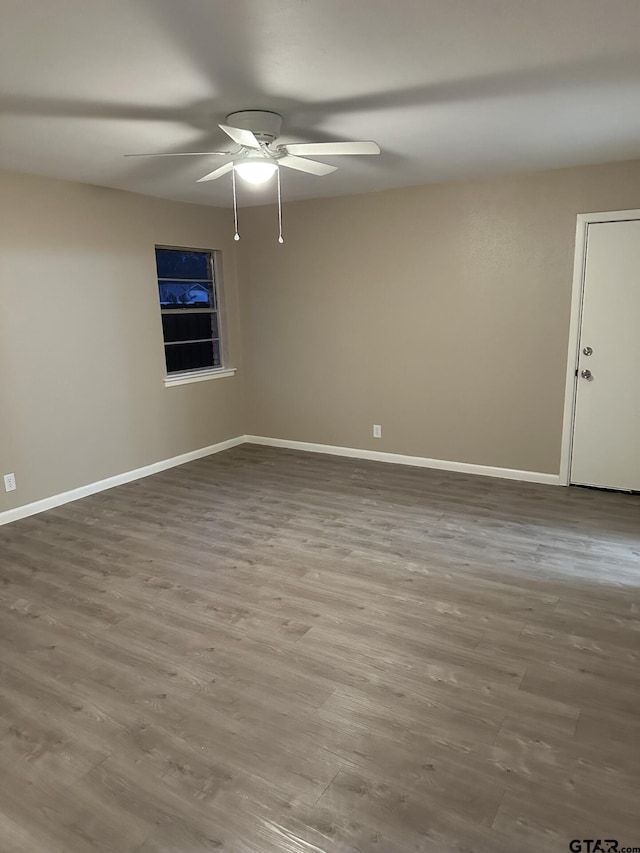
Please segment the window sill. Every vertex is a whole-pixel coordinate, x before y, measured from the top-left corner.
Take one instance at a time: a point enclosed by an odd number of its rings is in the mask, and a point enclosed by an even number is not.
[[[213,370],[201,371],[178,374],[167,376],[164,380],[165,387],[170,387],[221,378],[229,377],[235,375],[237,368],[217,368]]]

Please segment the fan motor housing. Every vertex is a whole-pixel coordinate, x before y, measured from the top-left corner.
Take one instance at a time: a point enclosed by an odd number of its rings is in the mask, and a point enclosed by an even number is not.
[[[282,124],[282,116],[274,112],[258,110],[246,110],[232,113],[226,116],[226,120],[227,124],[233,127],[252,131],[260,142],[270,143],[279,137]]]

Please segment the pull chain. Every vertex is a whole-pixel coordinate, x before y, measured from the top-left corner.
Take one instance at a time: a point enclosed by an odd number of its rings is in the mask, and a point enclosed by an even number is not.
[[[238,232],[238,222],[237,201],[236,186],[236,182],[235,167],[232,171],[232,182],[233,196],[234,218],[234,225],[235,229],[234,240],[239,242],[240,236]]]
[[[278,203],[278,215],[279,231],[278,242],[282,245],[284,242],[282,231],[282,214],[281,191],[281,180],[280,169],[278,166],[277,175],[277,181]]]

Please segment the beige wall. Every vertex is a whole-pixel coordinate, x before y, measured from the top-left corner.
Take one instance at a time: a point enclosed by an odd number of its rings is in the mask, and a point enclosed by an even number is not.
[[[274,207],[243,209],[237,275],[228,211],[162,201],[122,192],[27,176],[0,174],[0,473],[16,472],[18,491],[0,495],[0,512],[229,438],[248,433],[551,473],[558,471],[576,213],[640,207],[640,161],[423,187],[285,205],[285,246],[277,245]],[[231,359],[238,376],[166,389],[153,251],[154,243],[211,247],[223,250]],[[383,424],[383,440],[371,438],[372,423]],[[240,324],[237,277],[241,282],[242,320]]]
[[[232,363],[241,368],[237,291],[232,234],[227,211],[151,199],[133,194],[26,176],[0,174],[0,473],[16,472],[18,491],[6,495],[0,480],[0,511],[5,510],[226,439],[244,432],[244,403],[241,371],[234,377],[165,389],[163,343],[155,276],[154,243],[218,248],[222,250]]]
[[[270,207],[242,211],[240,257],[250,407],[248,433],[557,474],[559,465],[576,213],[640,207],[640,161],[406,189],[285,205],[285,246],[276,243],[276,212]],[[372,423],[383,424],[383,440],[372,439]]]

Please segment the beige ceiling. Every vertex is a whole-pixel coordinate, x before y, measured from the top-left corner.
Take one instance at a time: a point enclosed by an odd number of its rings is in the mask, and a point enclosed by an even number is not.
[[[217,125],[232,110],[258,108],[280,111],[284,117],[284,141],[375,139],[384,151],[380,157],[326,158],[341,168],[325,178],[285,171],[282,178],[285,199],[327,196],[518,170],[557,167],[640,157],[640,2],[636,0],[0,0],[0,168],[60,177],[189,201],[226,205],[230,202],[230,177],[198,186],[195,179],[224,161],[211,158],[123,159],[126,152],[216,149],[227,144]],[[272,188],[242,193],[242,204],[272,201]]]

